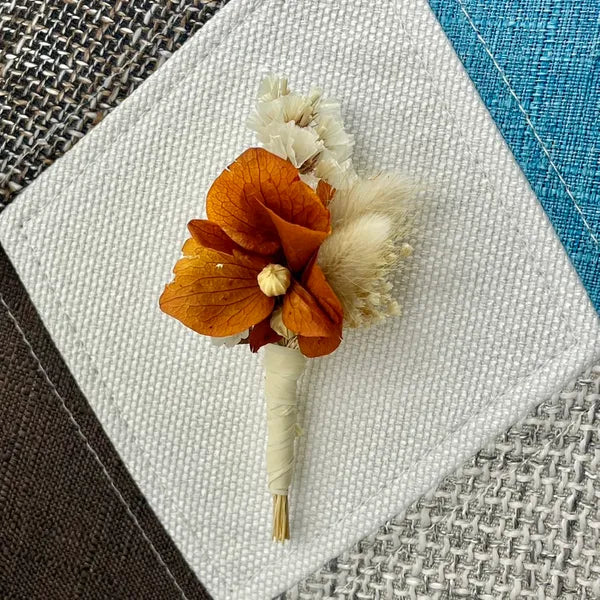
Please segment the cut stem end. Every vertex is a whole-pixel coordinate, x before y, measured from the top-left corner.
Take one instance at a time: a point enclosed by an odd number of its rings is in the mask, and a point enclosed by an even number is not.
[[[273,540],[280,542],[290,539],[288,505],[288,499],[287,495],[273,495]]]

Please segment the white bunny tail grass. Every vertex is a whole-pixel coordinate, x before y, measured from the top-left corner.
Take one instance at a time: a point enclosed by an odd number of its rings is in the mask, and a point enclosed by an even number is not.
[[[410,232],[410,217],[416,187],[402,176],[390,173],[384,173],[372,179],[357,180],[346,188],[338,189],[329,205],[332,217],[332,233],[323,243],[319,251],[318,260],[327,280],[342,304],[346,326],[353,327],[369,326],[389,316],[400,314],[400,308],[393,296],[393,285],[391,281],[405,260],[413,251],[407,242]]]
[[[408,233],[407,229],[410,218],[409,217],[414,208],[414,202],[418,189],[414,182],[402,175],[391,172],[384,172],[372,178],[366,179],[355,179],[349,186],[340,186],[329,205],[331,215],[332,227],[342,226],[362,215],[372,213],[382,214],[391,218],[397,229],[395,235],[403,237]]]
[[[327,280],[342,304],[346,326],[359,327],[373,324],[388,316],[399,314],[399,307],[392,295],[393,286],[390,280],[396,271],[400,261],[406,253],[407,248],[396,249],[394,242],[394,223],[390,217],[382,214],[365,214],[337,229],[323,242],[318,255],[318,262]]]

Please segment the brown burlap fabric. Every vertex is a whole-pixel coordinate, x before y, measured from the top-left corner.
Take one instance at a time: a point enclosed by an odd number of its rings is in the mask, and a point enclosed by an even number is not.
[[[5,600],[64,600],[72,598],[101,599],[205,599],[209,598],[154,515],[122,463],[52,343],[5,254],[0,252],[0,599]]]

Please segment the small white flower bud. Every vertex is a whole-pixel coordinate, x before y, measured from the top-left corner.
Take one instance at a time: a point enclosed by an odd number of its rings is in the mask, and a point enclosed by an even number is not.
[[[291,275],[289,270],[284,266],[277,264],[269,264],[258,274],[257,279],[260,289],[265,295],[271,297],[283,295],[289,287],[291,280]]]

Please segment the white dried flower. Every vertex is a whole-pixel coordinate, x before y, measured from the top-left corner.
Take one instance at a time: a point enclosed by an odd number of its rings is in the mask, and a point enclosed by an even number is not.
[[[315,114],[315,130],[325,146],[325,150],[320,153],[315,164],[315,174],[337,189],[350,185],[356,177],[351,159],[354,145],[354,137],[346,132],[343,123],[340,106],[337,102],[329,101],[321,101]]]
[[[238,344],[249,336],[250,330],[246,330],[244,331],[230,336],[218,337],[211,337],[211,341],[215,346],[219,346],[232,347]]]
[[[339,120],[330,115],[323,115],[319,112],[315,129],[320,138],[323,140],[325,146],[336,160],[340,163],[342,163],[350,159],[352,155],[354,143],[354,138],[345,131],[341,118]]]
[[[314,121],[316,108],[320,101],[321,91],[316,88],[312,89],[307,97],[290,92],[287,86],[287,80],[269,77],[264,80],[259,88],[258,99],[255,109],[248,119],[247,123],[250,128],[258,133],[263,128],[273,123],[285,123],[292,122],[303,128],[308,126]]]
[[[291,274],[288,268],[281,265],[271,263],[264,267],[258,275],[257,279],[260,289],[266,296],[273,297],[285,294],[291,282]]]
[[[313,169],[317,177],[326,181],[337,188],[343,185],[348,185],[354,178],[351,157],[354,141],[352,136],[344,130],[339,103],[323,101],[321,89],[314,88],[305,96],[290,92],[285,79],[269,76],[260,84],[257,105],[247,122],[248,126],[257,133],[259,140],[266,149],[291,162],[297,168],[307,171]]]
[[[247,126],[258,134],[260,140],[264,135],[264,130],[272,124],[281,124],[285,123],[283,108],[282,104],[277,100],[270,100],[272,101],[259,102],[254,111],[249,117],[247,121]]]
[[[259,87],[258,96],[259,101],[269,101],[280,97],[289,93],[287,78],[281,78],[273,75],[269,75],[264,78]]]
[[[282,108],[283,116],[285,122],[293,122],[302,127],[307,127],[313,121],[315,113],[315,108],[319,101],[321,92],[318,90],[313,90],[310,95],[306,97],[293,93],[283,96],[279,100]]]
[[[278,123],[274,122],[258,131],[259,138],[265,149],[282,158],[290,161],[296,168],[300,169],[309,161],[319,154],[323,147],[322,143],[317,135],[312,128],[300,128],[291,122],[285,123]]]
[[[337,190],[340,190],[349,187],[355,181],[357,176],[350,160],[340,163],[337,160],[328,150],[322,150],[318,156],[314,166],[314,172],[317,177],[327,182]]]
[[[315,191],[320,180],[312,171],[309,171],[305,173],[300,173],[300,179]]]

